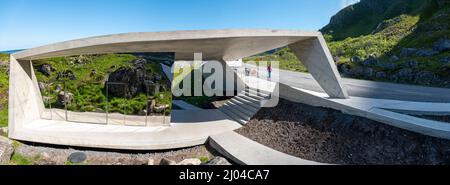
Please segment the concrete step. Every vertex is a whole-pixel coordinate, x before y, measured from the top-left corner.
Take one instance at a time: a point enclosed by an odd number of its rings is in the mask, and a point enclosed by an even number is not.
[[[241,97],[245,97],[249,99],[247,100],[254,101],[260,101],[264,99],[265,98],[261,97],[251,94],[249,94],[242,92],[243,93],[239,93],[237,96]]]
[[[255,109],[259,109],[260,107],[260,101],[255,101],[247,99],[247,97],[245,96],[237,96],[230,100],[231,101],[235,103],[242,104],[250,105],[249,106],[254,108]]]
[[[255,88],[249,87],[251,88],[246,89],[245,91],[253,93],[258,95],[261,96],[265,97],[269,95],[271,93],[263,90],[259,90]]]
[[[239,110],[237,107],[239,107],[239,105],[234,104],[230,102],[227,102],[227,107],[225,107],[240,118],[246,121],[246,122],[250,120],[253,115],[252,114],[248,114]]]
[[[246,109],[248,109],[254,112],[258,111],[260,108],[260,101],[255,101],[250,102],[242,97],[236,97],[229,101],[232,102],[235,104],[237,104]]]
[[[258,109],[255,108],[245,104],[233,102],[232,101],[228,101],[230,102],[226,102],[231,106],[232,106],[232,108],[243,113],[249,117],[251,117],[256,113]]]
[[[219,110],[229,117],[233,120],[234,120],[239,123],[243,125],[247,123],[247,121],[241,118],[230,110],[229,105],[225,104],[224,103],[224,107],[223,105]]]
[[[268,94],[260,93],[259,93],[255,91],[249,90],[245,90],[247,91],[243,91],[240,93],[245,93],[245,94],[257,97],[263,98],[268,96]]]

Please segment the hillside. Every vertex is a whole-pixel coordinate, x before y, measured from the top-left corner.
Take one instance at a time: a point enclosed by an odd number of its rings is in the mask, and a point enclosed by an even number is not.
[[[336,61],[341,75],[347,77],[380,81],[384,81],[450,88],[450,32],[449,28],[450,20],[450,9],[449,1],[442,0],[363,0],[360,2],[343,9],[331,19],[330,23],[321,30]],[[265,54],[247,58],[243,61],[253,60],[280,59],[280,68],[295,71],[307,71],[304,67],[295,59],[289,49],[285,48],[272,54]]]
[[[9,55],[0,53],[0,127],[2,127],[7,125],[8,110],[8,91],[9,77],[8,79],[9,73],[8,75],[9,69]]]

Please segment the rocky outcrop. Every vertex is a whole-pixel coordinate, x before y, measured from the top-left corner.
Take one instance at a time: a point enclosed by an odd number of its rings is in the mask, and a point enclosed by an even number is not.
[[[185,159],[181,161],[178,163],[176,164],[179,165],[200,165],[202,163],[199,159],[195,158],[191,158],[189,159]]]
[[[160,162],[160,165],[175,165],[178,164],[174,161],[166,158],[162,158]]]
[[[222,157],[218,156],[215,156],[217,157],[213,157],[215,158],[211,160],[206,163],[205,165],[232,165],[228,160]]]
[[[113,96],[130,98],[135,96],[140,93],[148,91],[152,95],[157,89],[159,92],[159,81],[163,78],[158,74],[148,74],[145,65],[148,62],[144,59],[138,59],[132,62],[135,64],[131,67],[122,67],[116,70],[109,75],[108,79],[109,85],[108,87],[109,91]]]
[[[57,80],[75,80],[77,79],[75,75],[72,71],[68,70],[66,70],[64,71],[58,72],[56,79]]]
[[[434,44],[434,50],[441,52],[450,51],[450,39],[445,39],[443,38],[439,40]]]
[[[48,64],[44,64],[38,67],[38,71],[45,75],[45,76],[49,76],[53,73],[52,72],[56,70],[52,65]]]
[[[57,103],[62,106],[63,106],[67,103],[68,105],[71,101],[72,102],[74,96],[73,94],[69,92],[65,93],[64,91],[60,91],[58,94],[57,99]]]
[[[12,145],[12,141],[5,137],[1,136],[0,137],[0,165],[2,164],[6,164],[9,162],[12,155],[14,151],[14,149]]]

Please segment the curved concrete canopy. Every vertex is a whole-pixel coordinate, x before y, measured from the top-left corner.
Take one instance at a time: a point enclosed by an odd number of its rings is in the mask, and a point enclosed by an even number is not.
[[[307,32],[295,30],[204,30],[202,31],[183,31],[161,32],[144,32],[106,35],[62,42],[30,49],[14,54],[14,57],[19,60],[30,60],[54,57],[87,54],[118,53],[137,52],[176,52],[176,60],[192,60],[194,52],[203,52],[203,60],[234,60],[249,56],[273,49],[285,46],[303,40],[317,37],[321,34],[317,32]]]

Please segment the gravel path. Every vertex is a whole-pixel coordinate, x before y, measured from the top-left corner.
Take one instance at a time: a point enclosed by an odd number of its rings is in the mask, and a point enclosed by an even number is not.
[[[212,159],[216,156],[215,152],[202,145],[184,149],[154,152],[138,152],[128,151],[116,152],[86,149],[60,148],[55,148],[55,146],[34,145],[30,143],[25,143],[16,148],[15,153],[19,154],[28,158],[35,159],[32,164],[59,165],[66,164],[69,155],[75,152],[83,152],[87,155],[86,164],[95,165],[141,165],[148,164],[149,159],[154,159],[154,164],[158,164],[162,158],[166,158],[178,162],[182,161],[183,159],[205,157]]]
[[[253,140],[279,151],[305,159],[321,162],[339,164],[450,164],[450,141],[426,136],[410,132],[360,117],[344,114],[339,111],[305,105],[306,104],[295,103],[285,100],[280,100],[279,106],[272,108],[263,108],[254,116],[246,126],[237,130],[237,132]]]

